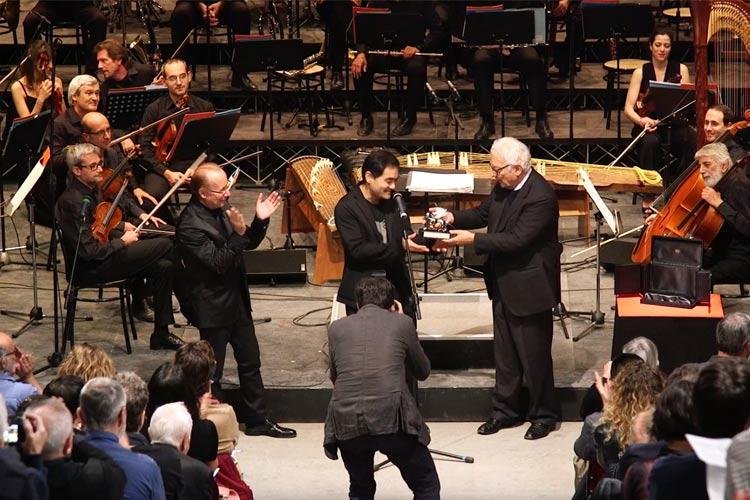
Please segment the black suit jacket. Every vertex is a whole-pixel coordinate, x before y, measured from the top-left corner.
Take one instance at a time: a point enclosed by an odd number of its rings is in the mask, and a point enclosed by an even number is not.
[[[218,221],[212,212],[193,197],[182,213],[176,229],[176,247],[180,262],[175,290],[185,315],[192,324],[199,328],[212,328],[231,325],[242,315],[249,317],[251,309],[250,299],[242,250],[256,248],[262,241],[266,233],[269,220],[262,221],[255,218],[243,236],[233,232],[225,214],[221,211],[222,224]]]
[[[134,448],[134,451],[150,456],[159,466],[164,484],[166,499],[195,500],[214,500],[219,498],[218,490],[210,470],[204,463],[196,459],[180,453],[174,446],[163,443],[154,443],[148,445]]]
[[[211,471],[205,463],[184,454],[180,454],[180,463],[182,471],[183,487],[180,498],[183,500],[219,500],[219,495],[218,488],[215,482]]]
[[[335,220],[344,247],[345,261],[343,274],[337,297],[339,301],[352,307],[356,307],[356,298],[354,292],[357,282],[364,277],[382,274],[395,286],[400,299],[411,297],[410,283],[404,260],[404,251],[402,245],[402,225],[394,200],[384,200],[381,206],[386,218],[387,243],[383,243],[374,221],[370,203],[364,198],[358,186],[338,202],[334,212]]]
[[[506,201],[512,191],[497,187],[479,207],[455,213],[455,227],[465,229],[487,228],[487,234],[476,234],[474,245],[477,254],[488,254],[485,276],[488,294],[492,300],[500,300],[510,313],[516,316],[529,316],[555,307],[560,299],[560,255],[563,249],[557,237],[559,210],[556,195],[544,178],[532,169],[528,178],[511,203]]]

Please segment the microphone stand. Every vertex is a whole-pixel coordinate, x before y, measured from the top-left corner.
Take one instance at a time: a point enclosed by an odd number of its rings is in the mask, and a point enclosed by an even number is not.
[[[411,252],[409,246],[409,234],[407,228],[409,224],[408,214],[404,213],[401,214],[402,234],[402,239],[405,247],[407,259],[406,259],[410,283],[410,287],[412,295],[411,300],[413,302],[416,319],[421,320],[422,319],[420,305],[420,301],[417,290],[414,276]]]

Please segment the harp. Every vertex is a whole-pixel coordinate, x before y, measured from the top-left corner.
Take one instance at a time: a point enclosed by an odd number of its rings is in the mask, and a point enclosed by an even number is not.
[[[742,0],[693,0],[690,4],[694,27],[694,44],[696,85],[696,115],[698,135],[698,148],[705,144],[705,136],[703,132],[703,123],[707,107],[708,77],[710,71],[713,80],[719,85],[719,101],[727,105],[736,113],[740,113],[750,105],[750,92],[746,90],[750,85],[750,75],[747,71],[746,67],[750,51],[750,5]],[[709,43],[713,49],[713,64],[709,68]]]

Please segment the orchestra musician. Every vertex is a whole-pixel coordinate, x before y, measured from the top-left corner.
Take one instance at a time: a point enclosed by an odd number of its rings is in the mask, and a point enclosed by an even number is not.
[[[718,104],[710,107],[706,112],[704,120],[704,130],[706,141],[710,143],[718,140],[735,121],[734,115],[732,111],[728,106],[722,104]],[[745,156],[746,150],[731,137],[727,137],[722,141],[727,148],[733,163],[735,163]]]
[[[368,276],[386,277],[394,286],[397,299],[403,304],[405,313],[414,318],[415,313],[409,276],[404,260],[405,252],[402,235],[402,222],[393,195],[399,174],[399,161],[393,154],[385,150],[376,150],[366,157],[362,166],[362,181],[336,204],[334,213],[336,223],[344,249],[344,269],[336,300],[345,304],[348,316],[357,312],[355,287],[362,278]],[[415,242],[413,232],[407,241],[411,252],[427,253],[430,249]]]
[[[175,268],[172,243],[169,238],[159,237],[141,240],[134,224],[147,219],[148,215],[135,204],[122,202],[119,206],[126,212],[121,223],[112,231],[106,244],[95,240],[92,225],[95,206],[102,201],[100,190],[103,162],[100,148],[91,144],[82,143],[70,146],[65,150],[69,173],[68,186],[56,203],[56,213],[62,232],[62,243],[67,250],[66,254],[73,257],[77,247],[78,256],[75,277],[77,283],[96,283],[131,278],[146,278],[154,297],[154,329],[150,339],[150,349],[177,349],[184,342],[169,331],[169,325],[175,323],[171,301]],[[135,303],[141,303],[145,297],[135,295],[141,288],[136,286],[133,290]],[[157,218],[151,218],[157,228],[165,222]]]
[[[181,303],[183,312],[190,322],[199,329],[201,339],[210,342],[216,358],[216,366],[213,376],[212,392],[222,399],[220,382],[223,374],[227,343],[232,345],[237,365],[245,416],[246,434],[286,438],[296,437],[296,431],[283,427],[270,420],[263,396],[264,388],[260,370],[261,364],[258,344],[254,328],[243,254],[243,250],[256,248],[264,239],[271,216],[280,205],[280,196],[276,191],[265,197],[260,193],[255,206],[255,216],[249,227],[239,209],[228,206],[231,193],[225,172],[215,163],[204,163],[195,170],[191,182],[192,198],[181,215],[176,235],[176,245],[181,265],[178,276],[180,293],[184,295]]]
[[[643,104],[651,80],[662,82],[683,83],[690,83],[690,76],[686,66],[676,61],[669,60],[672,44],[672,35],[666,28],[656,28],[649,38],[649,48],[651,52],[651,61],[634,71],[630,81],[624,109],[625,116],[634,123],[632,134],[635,138],[645,128],[647,132],[642,138],[638,155],[640,168],[651,170],[662,170],[663,162],[661,147],[669,138],[671,151],[679,160],[678,170],[668,170],[662,175],[665,179],[665,186],[670,184],[692,161],[695,148],[695,135],[688,125],[673,120],[671,125],[659,127],[655,115],[647,113],[648,109]],[[648,213],[648,207],[644,206],[644,213]]]
[[[62,94],[63,84],[59,77],[55,76],[54,92],[51,79],[52,69],[52,54],[49,44],[42,40],[36,40],[30,45],[27,51],[28,58],[19,68],[21,77],[11,85],[10,90],[13,101],[13,105],[9,110],[7,121],[9,125],[16,118],[22,118],[39,113],[47,109],[52,109],[65,111],[66,107]]]
[[[107,95],[110,89],[142,87],[153,83],[156,73],[152,65],[136,63],[130,60],[128,50],[121,44],[110,38],[97,44],[94,49],[96,57],[98,68],[103,78],[101,85],[100,111],[106,109],[106,103]]]
[[[317,0],[315,4],[318,12],[325,25],[325,29],[327,37],[327,44],[325,48],[325,54],[332,71],[330,86],[331,90],[340,90],[345,86],[343,69],[346,62],[348,45],[347,44],[347,31],[352,20],[352,5],[360,6],[361,0],[344,1],[330,0]]]
[[[560,258],[562,247],[558,240],[558,224],[559,210],[556,194],[544,178],[531,167],[529,149],[517,139],[506,137],[494,141],[490,154],[490,166],[495,184],[493,192],[479,207],[448,214],[443,219],[455,227],[451,238],[437,242],[435,248],[472,245],[477,253],[488,255],[484,278],[493,309],[495,372],[492,416],[477,429],[479,434],[493,434],[504,428],[516,426],[525,418],[532,422],[524,438],[532,440],[543,438],[551,432],[560,418],[560,407],[555,397],[551,351],[553,328],[552,310],[560,302]],[[522,408],[521,387],[528,387],[529,409]],[[487,233],[476,233],[466,230],[487,227]]]
[[[251,12],[245,0],[205,0],[201,1],[187,0],[178,0],[170,17],[171,35],[172,43],[176,47],[181,43],[192,29],[202,25],[215,26],[220,24],[229,27],[235,35],[244,34],[249,34],[251,29]],[[233,68],[231,83],[232,87],[243,88],[250,90],[257,90],[257,88],[249,78],[247,74],[242,73]],[[186,47],[186,54],[179,56],[191,62],[196,54],[190,52],[190,48]]]
[[[86,31],[86,36],[83,37],[86,43],[84,54],[86,54],[85,67],[85,72],[92,76],[96,74],[96,61],[93,51],[95,45],[106,38],[107,19],[100,9],[90,0],[59,1],[55,0],[39,0],[23,21],[24,33],[24,38],[27,44],[32,43],[36,34],[39,38],[49,26],[44,26],[38,31],[41,23],[47,24],[48,21],[54,23],[59,21],[74,22]]]
[[[406,2],[390,1],[369,2],[367,6],[388,8],[394,13],[410,13],[422,15],[426,19],[428,32],[423,42],[419,47],[407,46],[393,56],[368,55],[368,46],[360,41],[357,45],[357,53],[351,64],[351,70],[358,93],[358,100],[362,116],[357,133],[360,137],[368,136],[373,130],[372,106],[373,100],[373,79],[374,73],[386,71],[390,68],[400,70],[408,79],[406,98],[406,110],[404,118],[391,132],[394,137],[410,135],[416,122],[417,110],[423,101],[425,85],[427,81],[427,57],[414,55],[418,52],[433,52],[443,46],[442,39],[447,36],[439,19],[435,14],[430,1],[420,0]]]
[[[185,61],[178,59],[171,59],[164,62],[163,69],[164,79],[168,91],[167,95],[158,98],[146,108],[141,124],[144,126],[155,122],[185,107],[190,108],[190,112],[204,112],[214,110],[214,106],[209,102],[193,95],[189,91],[192,75]],[[142,154],[141,160],[148,170],[142,186],[144,190],[157,199],[161,199],[180,178],[190,165],[191,161],[176,161],[168,164],[156,157],[156,148],[153,143],[161,126],[147,130],[140,136],[139,143]],[[170,219],[169,212],[165,209],[159,212],[160,217]],[[184,115],[173,121],[174,125],[178,130]],[[148,200],[145,208],[149,210]],[[165,127],[170,126],[165,121]]]
[[[20,0],[6,0],[0,3],[0,18],[4,19],[10,29],[14,30],[18,27],[20,15]]]
[[[559,18],[565,18],[566,30],[566,37],[562,43],[550,40],[550,45],[554,47],[552,64],[558,69],[558,77],[562,79],[569,77],[570,70],[571,50],[573,51],[573,59],[574,63],[579,58],[584,46],[584,39],[581,8],[581,0],[557,0],[552,10],[552,18],[549,22],[556,23]],[[571,33],[574,33],[574,39],[571,41]]]

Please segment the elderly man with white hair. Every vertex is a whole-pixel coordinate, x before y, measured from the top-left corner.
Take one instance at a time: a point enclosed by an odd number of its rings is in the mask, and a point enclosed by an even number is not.
[[[560,302],[560,256],[562,249],[557,236],[559,211],[556,195],[544,178],[531,167],[529,149],[517,139],[506,137],[494,141],[490,155],[490,165],[495,185],[493,191],[479,207],[447,214],[444,219],[458,229],[451,231],[453,237],[435,244],[436,248],[472,244],[476,253],[487,255],[485,278],[488,294],[492,300],[496,373],[492,416],[478,428],[478,434],[492,434],[504,428],[520,425],[524,414],[531,423],[524,439],[534,440],[545,437],[553,430],[560,418],[560,407],[555,397],[551,351],[553,324],[552,310]],[[521,384],[528,388],[530,395],[529,408],[521,408]],[[486,234],[467,231],[487,227]]]
[[[219,500],[218,489],[212,473],[204,463],[187,455],[190,444],[192,425],[192,419],[187,409],[182,402],[166,404],[157,408],[152,415],[148,431],[152,444],[134,448],[134,451],[150,456],[159,464],[165,487],[166,497],[187,500]]]
[[[124,436],[126,427],[126,397],[122,386],[114,380],[103,377],[96,377],[88,381],[80,393],[80,405],[77,413],[86,431],[85,440],[109,456],[124,472],[126,480],[123,497],[124,500],[166,500],[162,479],[157,464],[149,457],[132,451],[120,445],[120,439]]]

